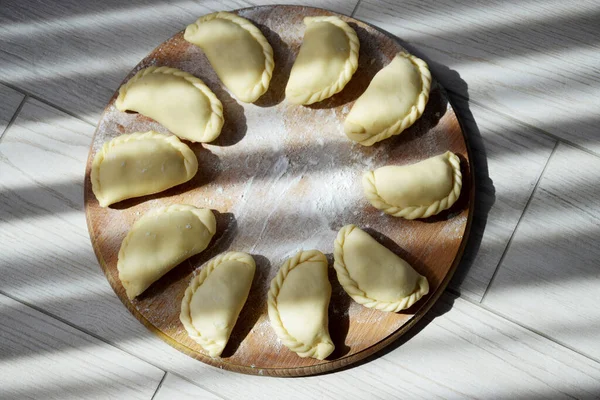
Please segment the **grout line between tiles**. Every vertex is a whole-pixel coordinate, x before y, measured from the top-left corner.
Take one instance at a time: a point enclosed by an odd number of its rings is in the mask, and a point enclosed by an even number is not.
[[[600,359],[594,357],[584,353],[577,349],[538,330],[513,319],[499,312],[494,309],[472,299],[462,297],[459,293],[452,289],[453,290],[446,290],[454,295],[458,295],[460,299],[469,302],[469,303],[495,315],[532,333],[552,342],[594,362],[600,364]]]
[[[511,235],[504,251],[482,297],[480,302],[461,296],[459,292],[452,289],[447,289],[450,293],[457,295],[462,299],[520,327],[595,362],[600,363],[598,359],[587,355],[537,330],[520,323],[506,316],[483,304],[484,300],[511,245],[515,234],[523,218],[527,211],[551,159],[555,153],[559,144],[562,143],[599,158],[600,154],[530,124],[480,103],[460,94],[448,89],[452,94],[480,107],[520,124],[556,140],[554,147],[538,179],[518,221]],[[164,367],[160,366],[126,350],[106,339],[36,306],[20,300],[0,291],[1,294],[9,298],[46,315],[90,336],[164,371]],[[17,118],[26,102],[30,98],[36,100],[83,122],[91,126],[95,125],[75,114],[40,97],[6,83],[1,82],[6,86],[23,94],[23,98],[0,137],[1,141]],[[161,387],[168,373],[192,384],[218,397],[223,398],[220,394],[215,393],[187,378],[172,372],[165,372],[152,398],[153,399]],[[353,17],[363,0],[358,0],[351,14]]]
[[[157,395],[165,380],[167,376],[168,372],[165,371],[165,372],[158,385],[155,391],[150,400],[154,400],[156,395]]]
[[[90,122],[78,115],[68,110],[32,93],[26,90],[17,87],[7,82],[0,80],[0,84],[8,87],[23,94],[28,98],[30,98],[40,102],[57,110],[79,120],[87,124],[95,127],[96,125]]]
[[[524,126],[536,132],[544,135],[584,152],[596,157],[600,159],[600,153],[595,152],[569,140],[540,128],[536,126],[509,115],[485,105],[482,103],[473,100],[465,96],[450,89],[446,89],[446,91],[452,93],[453,96],[457,96],[471,104],[473,104],[486,110],[494,113]]]
[[[206,387],[202,386],[191,380],[176,373],[169,371],[168,373],[178,378],[196,386],[220,399],[225,400],[229,400],[221,394],[217,393],[212,390],[206,388]],[[211,368],[215,368],[213,367],[208,367]]]
[[[560,141],[572,147],[596,157],[600,158],[600,153],[597,153],[576,143],[544,130],[529,123],[520,120],[512,116],[491,108],[483,104],[473,100],[451,89],[446,89],[446,91],[452,93],[453,96],[457,96],[470,103],[477,105],[477,106],[523,125],[531,129],[549,137],[555,140]],[[15,86],[12,84],[0,79],[0,84],[8,87],[26,96],[22,102],[23,104],[26,99],[30,98],[40,102],[96,128],[96,124],[91,122],[76,114],[43,98],[36,95],[28,91]],[[353,18],[363,0],[358,0],[350,16]],[[250,5],[256,5],[252,1],[247,1]],[[0,140],[4,135],[0,134]],[[23,107],[21,103],[19,110]],[[4,132],[8,130],[9,124]]]
[[[219,394],[179,374],[169,370],[165,367],[157,364],[157,363],[150,361],[144,357],[133,353],[117,344],[105,338],[73,323],[63,318],[45,310],[33,304],[6,293],[2,290],[0,290],[0,294],[14,301],[54,319],[74,329],[92,337],[123,352],[144,362],[156,368],[171,374],[204,390],[224,400],[228,400],[226,398]]]
[[[123,349],[119,346],[112,343],[108,340],[99,335],[89,331],[61,317],[56,315],[33,304],[13,296],[7,293],[0,289],[0,294],[13,300],[23,305],[41,313],[69,326],[70,327],[79,331],[96,339],[101,341],[106,344],[110,345],[135,357],[145,361],[144,359],[133,354]],[[148,363],[162,370],[164,369],[152,363]]]
[[[452,93],[453,96],[457,96],[470,103],[477,105],[477,106],[523,125],[533,130],[578,149],[589,154],[600,158],[600,153],[597,153],[576,143],[544,130],[529,123],[520,120],[510,115],[487,106],[482,103],[475,101],[470,98],[451,89],[446,88],[446,91]],[[23,101],[28,98],[31,98],[56,109],[91,126],[96,126],[96,124],[91,122],[76,114],[43,98],[36,95],[24,89],[22,89],[10,83],[0,79],[0,84],[10,88],[26,96]],[[350,16],[353,18],[363,0],[358,0]],[[245,0],[249,5],[257,5],[252,1]],[[4,132],[7,130],[10,125],[8,125]],[[3,134],[0,134],[0,139],[2,138]]]
[[[495,269],[483,295],[479,303],[483,303],[492,285],[503,262],[510,248],[513,241],[515,235],[519,227],[521,222],[525,215],[534,197],[538,187],[558,147],[561,142],[560,141],[556,141],[551,153],[547,160],[541,173],[537,180],[530,196],[520,216],[510,237],[499,261]]]
[[[170,374],[191,384],[223,400],[227,400],[227,398],[179,374],[166,369],[159,365],[135,354],[121,347],[102,337],[76,325],[66,320],[23,300],[11,296],[0,290],[0,294],[9,298],[27,307],[35,310],[58,321],[67,325],[104,343],[116,348],[125,353],[131,356],[141,360],[165,372],[156,390],[151,399],[153,399],[158,391],[162,386],[167,375]],[[466,301],[473,305],[493,314],[528,331],[592,361],[600,364],[600,360],[588,355],[537,330],[512,319],[483,304],[471,299],[461,296],[460,293],[453,289],[446,289],[446,292],[458,297],[462,300]]]
[[[354,17],[355,14],[358,9],[359,5],[361,4],[362,0],[358,0],[357,3],[354,8],[350,16],[353,17]]]
[[[27,95],[24,95],[23,99],[22,99],[11,118],[5,128],[1,133],[0,131],[0,141],[2,140],[8,131],[12,126],[20,113],[28,97]]]

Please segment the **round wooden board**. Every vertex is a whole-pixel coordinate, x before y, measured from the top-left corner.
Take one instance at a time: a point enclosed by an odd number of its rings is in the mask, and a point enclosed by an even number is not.
[[[158,194],[124,201],[107,208],[100,208],[91,188],[90,169],[93,158],[103,143],[121,134],[151,130],[168,133],[160,124],[138,114],[118,112],[113,105],[117,92],[108,104],[100,120],[88,159],[85,184],[85,209],[92,244],[106,277],[122,302],[142,323],[175,348],[208,364],[243,373],[279,376],[303,376],[331,371],[354,363],[381,349],[399,337],[424,315],[442,293],[462,255],[471,221],[474,189],[467,145],[460,125],[443,89],[434,80],[429,102],[422,118],[402,134],[367,148],[352,142],[343,133],[343,121],[354,101],[366,88],[373,76],[403,49],[394,38],[352,18],[340,16],[356,30],[361,44],[358,70],[344,90],[331,98],[308,107],[287,104],[284,100],[284,89],[304,32],[303,17],[335,14],[321,9],[293,6],[264,6],[233,11],[256,24],[274,49],[275,68],[269,91],[254,104],[241,103],[233,98],[220,82],[201,50],[185,41],[182,31],[162,44],[136,66],[125,81],[142,68],[152,65],[176,67],[200,77],[223,102],[225,122],[221,136],[212,144],[189,144],[199,159],[199,172],[190,182]],[[133,301],[128,300],[117,274],[117,254],[123,239],[134,222],[151,209],[176,202],[213,209],[217,217],[218,231],[207,250],[176,267]],[[330,307],[329,327],[336,349],[327,360],[302,359],[281,345],[269,323],[267,313],[267,294],[270,282],[285,259],[302,249],[314,249],[324,252],[330,260],[330,279],[333,289]],[[430,294],[402,313],[388,313],[366,308],[352,301],[339,285],[332,266],[333,243],[339,229],[350,222],[359,226],[406,260],[430,281]],[[249,252],[256,259],[257,271],[249,297],[221,358],[211,358],[205,355],[199,345],[188,337],[179,320],[180,302],[194,272],[215,255],[230,250]],[[361,177],[364,171],[387,165],[413,163],[441,153],[451,150],[461,158],[464,185],[460,199],[451,209],[429,219],[410,221],[389,216],[373,208],[362,194]]]

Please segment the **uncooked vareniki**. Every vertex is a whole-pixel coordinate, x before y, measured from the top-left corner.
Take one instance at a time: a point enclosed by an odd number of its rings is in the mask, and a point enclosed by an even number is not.
[[[388,214],[406,219],[427,218],[451,207],[456,201],[460,195],[462,184],[462,176],[460,168],[460,159],[453,153],[449,151],[443,154],[429,158],[416,164],[400,166],[387,166],[365,173],[363,177],[363,187],[365,194],[372,205]]]
[[[219,136],[224,122],[222,104],[210,89],[198,78],[186,72],[174,68],[153,66],[141,70],[119,89],[119,95],[114,105],[121,111],[135,111],[157,121],[179,137],[194,142],[211,142]]]
[[[310,357],[322,360],[328,356],[335,349],[328,331],[328,308],[331,295],[331,286],[328,279],[327,260],[323,253],[316,250],[300,252],[285,262],[272,282],[268,296],[268,312],[271,324],[284,345],[301,357]]]
[[[211,210],[198,208],[188,205],[177,204],[155,209],[143,215],[132,227],[122,243],[118,256],[118,262],[117,267],[120,279],[126,291],[128,298],[132,299],[145,291],[150,285],[183,261],[188,258],[206,249],[216,231],[216,220]]]
[[[250,290],[256,267],[254,259],[248,254],[239,252],[228,252],[211,259],[192,280],[185,292],[181,305],[180,319],[189,336],[199,344],[212,357],[220,356],[227,343],[232,330],[247,299]]]
[[[274,66],[272,47],[262,33],[249,21],[232,13],[224,12],[218,12],[201,17],[194,23],[188,26],[185,31],[184,39],[201,48],[224,85],[241,101],[251,103],[255,101],[266,92],[269,86]]]
[[[341,91],[350,80],[358,67],[359,40],[354,30],[345,22],[336,16],[320,16],[318,17],[306,17],[304,21],[306,28],[302,45],[291,71],[289,80],[286,87],[286,99],[292,103],[308,105],[328,98]]]
[[[339,281],[345,291],[356,301],[366,307],[392,312],[397,312],[410,307],[429,291],[429,285],[427,279],[416,272],[408,263],[378,242],[365,232],[353,225],[347,225],[340,230],[335,242],[334,256],[335,260],[334,266]]]
[[[105,207],[122,200],[160,192],[172,187],[188,181],[196,174],[198,167],[198,161],[192,150],[175,136],[162,134],[152,131],[144,133],[134,133],[119,136],[104,144],[102,148],[96,154],[92,163],[91,176],[92,189],[101,207]]]
[[[347,136],[352,140],[366,146],[370,146],[393,135],[399,134],[410,126],[422,115],[429,98],[431,82],[431,76],[427,64],[422,60],[412,55],[405,53],[398,53],[390,63],[375,75],[365,92],[357,99],[344,123],[344,129]]]

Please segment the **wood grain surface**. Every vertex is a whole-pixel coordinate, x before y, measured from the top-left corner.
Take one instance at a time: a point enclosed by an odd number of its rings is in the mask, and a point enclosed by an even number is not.
[[[53,318],[5,296],[0,293],[0,357],[1,361],[0,366],[0,399],[56,399],[107,398],[148,399],[156,390],[164,374],[160,369]]]
[[[10,88],[0,84],[0,138],[1,138],[14,113],[16,112],[24,98],[24,95]]]
[[[200,375],[199,384],[205,388],[194,387],[171,373],[167,375],[154,399],[187,399],[193,396],[198,399],[214,399],[206,394],[207,389],[228,399],[247,398],[266,400],[281,396],[291,400],[316,399],[418,399],[422,400],[437,399],[596,399],[600,383],[600,364],[580,354],[575,353],[532,332],[508,321],[472,303],[445,293],[423,319],[405,336],[413,336],[400,347],[367,364],[333,374],[321,376],[291,379],[261,379],[257,377],[238,374],[227,374],[213,368]]]
[[[600,296],[599,247],[600,229],[600,186],[598,182],[600,158],[560,142],[552,157],[525,213],[518,227],[502,264],[499,268],[483,300],[485,305],[503,315],[508,315],[518,323],[525,324],[554,338],[558,341],[596,360],[600,360],[600,337],[597,332],[600,325],[600,311],[597,306]]]
[[[513,121],[485,108],[472,104],[457,96],[451,96],[452,105],[459,116],[472,154],[471,163],[475,171],[477,191],[473,221],[469,242],[459,267],[449,286],[464,297],[480,302],[500,262],[513,233],[556,144],[556,140],[545,135],[541,135],[535,128]]]
[[[404,333],[429,309],[445,288],[462,254],[471,219],[473,190],[468,151],[460,125],[443,89],[434,82],[429,103],[422,118],[403,134],[368,148],[350,142],[342,132],[342,123],[353,102],[364,90],[376,72],[386,65],[402,47],[392,38],[365,24],[343,16],[357,32],[361,45],[358,71],[343,92],[308,108],[286,104],[283,94],[291,66],[302,40],[304,16],[334,14],[328,11],[308,7],[272,6],[238,10],[238,14],[253,21],[273,46],[276,67],[269,91],[254,104],[241,104],[228,94],[200,50],[184,41],[181,33],[160,45],[131,72],[125,81],[142,68],[152,65],[169,65],[199,76],[223,102],[225,121],[222,135],[212,144],[191,144],[199,160],[200,172],[189,182],[159,194],[121,202],[108,208],[100,208],[91,190],[89,174],[92,159],[103,143],[121,134],[151,129],[166,132],[159,124],[138,114],[120,112],[115,109],[113,96],[100,120],[88,159],[85,184],[85,209],[93,247],[110,284],[126,306],[141,322],[174,347],[204,362],[234,371],[263,375],[299,376],[325,372],[351,364],[383,348]],[[430,281],[430,294],[410,309],[400,313],[386,313],[365,308],[351,301],[337,282],[332,267],[329,272],[333,290],[330,312],[330,331],[337,349],[328,360],[302,359],[281,345],[269,324],[266,312],[266,296],[270,282],[285,259],[301,249],[317,248],[331,257],[335,235],[340,227],[349,223],[360,226],[405,259]],[[208,249],[178,266],[133,301],[127,300],[116,270],[117,254],[122,240],[133,223],[152,208],[174,203],[185,203],[213,209],[217,217],[218,232]],[[257,272],[250,296],[221,358],[212,359],[203,354],[201,347],[188,337],[179,320],[180,301],[194,271],[210,258],[229,249],[253,254],[257,262]],[[384,215],[370,206],[362,194],[360,178],[364,171],[385,165],[411,163],[442,153],[449,149],[461,156],[464,185],[461,197],[451,209],[427,220],[408,221]]]
[[[420,1],[361,0],[353,16],[382,28],[414,46],[427,60],[436,60],[429,66],[448,90],[464,95],[468,94],[469,99],[511,118],[524,122],[564,140],[586,148],[600,155],[600,143],[598,131],[600,100],[599,92],[600,72],[597,67],[600,63],[600,2],[593,0],[581,0],[574,3],[557,0],[535,1],[520,4],[499,0],[482,1],[430,0]]]

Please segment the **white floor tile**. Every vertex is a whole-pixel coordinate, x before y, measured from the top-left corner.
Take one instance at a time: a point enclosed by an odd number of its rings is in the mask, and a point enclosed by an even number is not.
[[[433,320],[429,324],[419,323],[406,342],[382,357],[348,370],[316,377],[287,379],[240,375],[210,368],[201,374],[189,373],[189,377],[204,388],[230,399],[244,398],[263,399],[281,398],[292,399],[392,399],[402,398],[419,399],[456,399],[460,398],[531,399],[592,398],[600,392],[600,364],[571,351],[501,318],[469,302],[444,295],[427,318]],[[187,374],[184,366],[178,373]],[[184,391],[190,390],[186,384]]]
[[[222,398],[202,388],[176,376],[168,373],[165,378],[160,388],[157,392],[153,400],[170,400],[174,399],[183,400],[217,400]]]
[[[140,399],[150,400],[164,374],[163,371],[46,315],[0,294],[0,398],[7,399],[41,398],[48,399],[82,399],[115,398]]]
[[[15,86],[26,90],[95,124],[106,104],[130,70],[152,50],[202,15],[215,11],[237,9],[252,5],[244,0],[213,1],[173,0],[169,1],[143,0],[126,1],[110,0],[100,2],[88,0],[74,0],[34,2],[30,0],[6,0],[0,8],[0,60],[3,66],[1,79]]]
[[[507,254],[484,300],[487,306],[511,318],[594,358],[600,359],[600,311],[597,306],[600,301],[600,271],[598,267],[600,258],[600,158],[561,144],[552,158],[528,209],[519,225]]]
[[[1,138],[8,124],[17,110],[19,105],[23,99],[24,95],[10,88],[0,84],[0,136]]]
[[[433,72],[444,85],[496,110],[600,153],[600,137],[598,133],[600,99],[600,44],[597,39],[600,35],[599,13],[600,3],[596,1],[529,1],[516,3],[497,0],[483,2],[446,0],[438,1],[431,0],[419,1],[362,0],[356,12],[355,17],[385,29],[407,42],[420,54],[428,57]]]
[[[467,101],[453,95],[454,104],[466,130],[467,139],[471,147],[473,158],[472,166],[476,177],[476,190],[475,213],[468,246],[454,278],[450,286],[471,299],[480,301],[496,269],[511,236],[555,145],[555,140],[519,123],[473,104],[469,107]]]
[[[16,0],[6,0],[0,10],[0,60],[3,64],[1,80],[24,89],[95,124],[106,104],[130,70],[153,49],[197,19],[201,15],[216,11],[226,11],[257,5],[282,3],[278,1],[263,0],[254,2],[242,0],[212,1],[174,1],[138,0],[125,2],[114,0],[100,2],[72,0],[56,2],[39,2]],[[325,2],[310,0],[288,1],[287,3],[322,7],[350,15],[357,1],[329,0]]]

